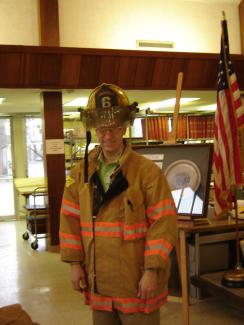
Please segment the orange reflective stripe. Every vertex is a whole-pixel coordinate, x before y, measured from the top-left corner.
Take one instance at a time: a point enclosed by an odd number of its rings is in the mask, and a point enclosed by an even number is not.
[[[98,296],[86,291],[85,293],[86,303],[90,305],[92,309],[99,310],[112,311],[112,305],[116,309],[124,313],[131,313],[140,312],[149,313],[158,309],[167,301],[167,297],[168,291],[166,291],[159,295],[153,298],[147,300],[138,298],[130,298],[110,297]]]
[[[62,213],[68,216],[74,217],[78,219],[80,218],[80,212],[79,205],[78,205],[71,201],[64,199],[62,200],[61,213]]]
[[[117,309],[123,312],[124,313],[130,313],[141,312],[148,313],[153,311],[159,308],[166,302],[168,293],[166,290],[165,292],[151,299],[146,300],[137,298],[113,298],[114,305],[115,309]]]
[[[176,214],[175,209],[166,209],[168,210],[161,211],[156,214],[155,214],[152,216],[151,217],[149,220],[150,225],[157,220],[165,216],[175,216]]]
[[[126,240],[139,238],[143,238],[147,235],[146,234],[148,228],[148,224],[146,223],[136,223],[138,224],[128,225],[124,225],[124,239]]]
[[[81,239],[79,235],[75,235],[67,233],[65,233],[61,231],[59,233],[60,238],[61,237],[66,238],[70,238],[80,240]]]
[[[93,232],[83,231],[82,229],[81,234],[82,236],[87,237],[93,237]]]
[[[96,231],[96,236],[107,237],[121,237],[123,235],[122,231],[113,232],[105,231],[104,232],[100,231]]]
[[[147,256],[155,255],[159,255],[165,260],[169,259],[168,258],[168,255],[164,252],[162,252],[162,251],[158,249],[156,250],[145,251],[144,255]]]
[[[88,304],[92,307],[90,308],[97,310],[112,311],[112,298],[108,297],[101,296],[95,295],[94,295],[90,292],[86,293],[85,295],[87,303]]]
[[[149,215],[155,210],[162,207],[162,206],[166,205],[170,205],[172,202],[173,201],[169,198],[166,199],[162,200],[161,200],[155,205],[148,208],[147,210],[147,214]]]
[[[120,222],[95,222],[95,235],[99,237],[99,236],[104,237],[121,237],[123,234],[123,224]],[[88,222],[86,223],[82,222],[81,225],[82,228],[81,233],[83,236],[92,237],[93,235],[93,227],[92,223]]]
[[[62,201],[62,203],[69,206],[79,210],[80,208],[78,204],[74,203],[74,202],[63,198]]]
[[[82,222],[80,223],[81,227],[81,235],[85,237],[93,237],[93,226],[92,222]]]
[[[146,245],[151,246],[151,245],[162,244],[169,249],[172,249],[173,248],[172,244],[164,239],[157,239],[153,240],[148,240],[146,243]]]
[[[126,240],[140,238],[144,238],[146,236],[145,233],[145,232],[143,233],[137,233],[128,235],[124,234],[124,239]]]
[[[69,209],[66,209],[62,207],[60,211],[62,211],[60,212],[67,216],[73,217],[79,220],[80,216],[76,213],[71,212]]]
[[[60,247],[65,248],[69,248],[71,249],[83,251],[82,247],[80,246],[82,245],[77,245],[66,243],[62,243],[61,241],[60,246]]]
[[[139,223],[131,225],[125,225],[121,222],[104,222],[96,221],[95,224],[95,235],[99,237],[120,237],[124,236],[125,239],[141,238],[145,237],[146,231],[147,233],[148,224],[146,223]],[[81,222],[81,234],[82,236],[91,237],[93,236],[93,224],[90,222]]]
[[[155,255],[159,255],[165,260],[167,260],[170,253],[173,248],[173,246],[167,241],[163,239],[159,239],[155,240],[151,240],[146,242],[145,246],[145,250],[144,255],[146,256]]]
[[[102,222],[96,221],[96,225],[100,227],[120,227],[124,224],[121,222]]]
[[[60,242],[60,247],[65,248],[69,248],[82,251],[83,249],[81,242],[81,240],[80,236],[62,232],[60,230],[59,234]]]

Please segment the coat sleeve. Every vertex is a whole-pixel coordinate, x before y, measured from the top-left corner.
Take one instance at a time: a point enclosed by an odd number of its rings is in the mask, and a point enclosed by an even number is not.
[[[66,262],[74,262],[78,261],[82,263],[84,262],[84,253],[82,240],[81,236],[80,219],[79,194],[79,187],[80,179],[79,175],[80,165],[78,164],[71,170],[71,174],[66,178],[66,182],[63,195],[61,208],[60,215],[60,230],[59,228],[60,247],[61,259]]]
[[[147,177],[145,186],[146,190],[145,196],[146,200],[146,213],[149,226],[146,237],[144,256],[144,265],[145,269],[164,269],[168,263],[170,253],[176,243],[178,235],[176,210],[169,186],[165,177],[161,169],[154,165],[150,169],[150,173],[147,173],[148,177]]]

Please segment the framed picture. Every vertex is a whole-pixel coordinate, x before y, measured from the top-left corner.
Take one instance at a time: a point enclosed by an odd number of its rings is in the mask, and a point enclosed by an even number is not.
[[[171,189],[173,198],[176,206],[178,215],[193,218],[207,217],[209,195],[209,191],[212,163],[212,158],[213,146],[211,142],[206,144],[182,144],[164,145],[134,146],[133,149],[142,155],[155,162],[163,170]]]

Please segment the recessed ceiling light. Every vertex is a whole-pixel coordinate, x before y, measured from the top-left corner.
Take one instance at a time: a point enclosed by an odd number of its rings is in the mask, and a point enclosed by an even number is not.
[[[203,106],[199,108],[197,108],[197,111],[216,111],[217,106],[216,102],[215,104],[207,105]]]
[[[83,107],[87,105],[88,97],[81,97],[77,98],[63,105],[65,106],[68,107],[66,106],[73,107]]]

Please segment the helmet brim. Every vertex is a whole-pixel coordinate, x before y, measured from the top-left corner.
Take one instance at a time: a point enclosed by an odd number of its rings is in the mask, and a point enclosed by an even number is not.
[[[117,106],[108,108],[90,108],[86,110],[84,109],[80,109],[80,117],[82,122],[86,129],[97,128],[109,128],[118,126],[126,124],[128,125],[132,125],[134,121],[138,108],[133,103],[132,105],[121,107]]]

